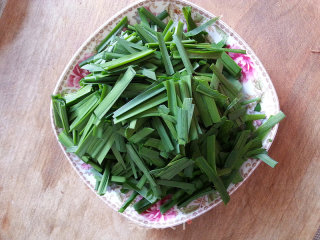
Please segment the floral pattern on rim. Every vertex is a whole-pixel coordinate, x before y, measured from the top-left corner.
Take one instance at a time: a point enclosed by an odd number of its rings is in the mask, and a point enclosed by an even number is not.
[[[86,56],[80,60],[79,61],[75,66],[72,71],[67,81],[67,86],[70,87],[78,88],[80,87],[79,82],[80,80],[89,74],[89,71],[84,69],[80,68],[79,63],[80,63],[85,60],[92,56],[92,54]]]
[[[82,169],[87,170],[89,170],[93,167],[91,165],[84,163],[82,163],[81,166]]]
[[[161,219],[166,220],[173,218],[177,215],[177,212],[172,208],[165,213],[163,215],[160,211],[160,206],[165,203],[165,202],[171,198],[171,196],[168,196],[159,201],[144,212],[141,214],[143,215],[148,219],[151,221],[160,221]]]
[[[235,53],[229,52],[228,54],[242,69],[240,81],[243,83],[245,83],[249,80],[254,76],[254,72],[255,70],[253,66],[253,63],[251,59],[247,54]],[[235,45],[227,45],[227,48],[237,49],[241,48],[239,46]]]
[[[255,127],[256,125],[258,127],[262,125],[262,120],[254,120],[253,122]]]

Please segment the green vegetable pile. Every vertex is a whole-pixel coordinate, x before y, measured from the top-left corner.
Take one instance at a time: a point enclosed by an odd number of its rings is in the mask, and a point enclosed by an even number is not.
[[[247,158],[258,158],[273,167],[276,163],[262,147],[262,141],[272,127],[285,117],[281,112],[265,121],[259,128],[254,128],[253,121],[266,118],[264,114],[247,115],[246,104],[259,104],[260,99],[244,100],[241,91],[241,85],[238,80],[241,75],[241,69],[226,52],[245,53],[245,50],[225,48],[226,38],[217,43],[209,43],[206,39],[206,28],[215,23],[217,17],[198,27],[191,16],[191,7],[184,7],[183,11],[187,25],[187,33],[183,29],[185,25],[181,22],[175,23],[170,19],[166,25],[163,20],[169,16],[166,10],[156,17],[143,7],[138,10],[141,20],[139,24],[129,25],[125,16],[97,47],[97,53],[78,65],[91,73],[80,81],[81,88],[77,92],[61,96],[52,96],[53,111],[56,126],[63,129],[59,135],[59,141],[65,146],[67,151],[75,154],[86,163],[91,165],[96,179],[96,191],[101,195],[105,194],[108,186],[114,183],[122,186],[122,193],[132,191],[131,195],[119,211],[123,212],[140,194],[141,200],[135,202],[133,206],[138,213],[142,213],[152,205],[167,196],[172,196],[159,208],[163,214],[174,206],[185,207],[194,199],[217,191],[225,204],[229,201],[228,186],[243,180],[238,171]]]

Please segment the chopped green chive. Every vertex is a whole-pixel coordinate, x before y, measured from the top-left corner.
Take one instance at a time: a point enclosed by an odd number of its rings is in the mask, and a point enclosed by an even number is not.
[[[185,36],[188,37],[194,36],[202,32],[208,27],[214,24],[219,18],[220,17],[216,17],[208,21],[202,25],[201,25],[196,28],[192,29],[192,30],[187,32],[186,34],[185,32]]]
[[[253,114],[249,115],[251,114],[246,114],[244,117],[245,121],[250,121],[254,120],[265,119],[266,117],[266,115],[264,114]]]
[[[214,192],[215,191],[212,187],[208,187],[195,193],[189,197],[185,200],[181,201],[182,202],[177,205],[180,207],[185,207],[194,200],[195,200],[203,196],[205,196],[209,194]]]
[[[156,42],[156,38],[152,35],[149,33],[148,32],[144,27],[139,25],[140,24],[137,24],[134,26],[137,32],[141,37],[144,42],[147,43],[151,43]]]
[[[187,6],[182,8],[183,13],[186,20],[187,25],[187,29],[188,31],[192,31],[193,29],[197,28],[197,26],[192,18],[191,13],[191,7]],[[200,43],[205,41],[205,38],[200,34],[196,34],[193,36],[196,41],[197,39],[197,42],[201,42]]]
[[[132,80],[136,73],[133,69],[132,67],[129,67],[125,74],[118,81],[110,92],[99,105],[94,112],[94,113],[98,119],[101,119],[110,109],[120,96],[124,90],[129,84],[131,80]]]
[[[175,43],[182,60],[183,63],[188,73],[191,74],[194,72],[193,68],[186,51],[181,41],[182,41],[181,36],[182,38],[183,24],[182,22],[178,22],[178,27],[177,25],[176,31],[173,37],[173,42]]]
[[[125,16],[115,27],[102,41],[96,48],[96,49],[98,52],[99,53],[104,50],[116,35],[121,31],[123,27],[127,25],[128,21],[127,16]]]
[[[175,88],[175,84],[173,80],[169,80],[164,83],[167,91],[168,101],[168,106],[172,115],[176,115],[177,113],[177,97]]]
[[[139,52],[128,55],[118,58],[106,63],[101,65],[105,70],[110,70],[116,68],[143,58],[153,53],[156,50],[146,50]]]
[[[131,195],[121,207],[119,210],[120,213],[123,213],[127,208],[135,199],[138,195],[138,194],[137,192],[133,192]]]
[[[254,99],[249,99],[244,101],[240,104],[245,105],[255,102],[260,102],[261,100],[261,98],[252,98]]]
[[[149,182],[152,186],[156,186],[156,184],[153,178],[150,174],[149,171],[138,155],[135,151],[131,145],[128,144],[126,145],[128,153],[129,154],[131,158],[137,166],[144,174]]]
[[[259,154],[254,157],[257,158],[261,160],[273,168],[275,167],[275,165],[279,162],[277,162],[271,158],[266,154]]]
[[[169,12],[168,14],[167,10],[165,10],[163,11],[157,15],[157,18],[161,20],[163,20],[169,16]]]
[[[214,185],[218,192],[219,192],[222,199],[225,204],[230,200],[230,197],[220,178],[218,176],[203,157],[200,157],[195,160],[196,164],[198,165],[202,172],[204,172],[207,176],[211,182],[213,182]]]
[[[190,159],[186,158],[182,158],[176,161],[170,166],[167,169],[162,171],[159,175],[161,179],[171,180],[169,179],[171,179],[184,169],[188,167],[194,163],[194,161]]]
[[[58,136],[58,138],[62,145],[64,145],[66,147],[70,147],[74,146],[74,143],[72,138],[68,135],[66,131],[62,131]]]
[[[161,119],[155,118],[152,120],[152,124],[153,126],[157,131],[161,139],[162,143],[163,146],[166,151],[172,151],[174,148],[170,139],[170,138],[167,133],[163,125],[160,120]]]
[[[221,59],[225,68],[235,77],[238,77],[240,75],[241,71],[241,69],[238,64],[234,62],[234,61],[229,55],[224,52],[221,55]]]
[[[77,103],[80,100],[84,97],[85,97],[92,91],[92,87],[91,85],[87,85],[78,90],[77,92],[65,95],[64,98],[67,106],[73,104]]]
[[[215,135],[211,135],[207,137],[206,152],[208,163],[212,169],[216,172],[216,150],[215,152],[216,144],[216,137]]]
[[[161,21],[160,19],[153,15],[153,14],[143,7],[141,9],[141,13],[145,15],[149,20],[150,18],[150,21],[157,25],[162,29],[165,29],[166,25],[166,24]]]
[[[165,44],[164,39],[161,33],[157,33],[157,36],[161,53],[162,57],[162,61],[164,66],[165,66],[166,72],[168,75],[172,75],[174,74],[174,70],[172,65],[171,60],[169,55]]]
[[[108,184],[109,184],[110,174],[110,163],[108,162],[101,179],[97,192],[100,195],[104,195],[106,193]]]
[[[117,117],[128,111],[149,99],[157,95],[165,90],[165,89],[162,84],[160,84],[151,88],[140,94],[124,105],[120,108],[114,112],[113,116],[116,117]]]
[[[258,128],[255,133],[259,136],[263,135],[263,134],[269,130],[283,119],[285,118],[285,117],[284,113],[280,111],[280,112],[275,115],[270,117],[267,121]]]

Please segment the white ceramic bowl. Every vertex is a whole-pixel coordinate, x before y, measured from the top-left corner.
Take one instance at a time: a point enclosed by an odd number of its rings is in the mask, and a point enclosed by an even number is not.
[[[54,95],[58,93],[63,94],[76,91],[78,87],[78,82],[87,72],[79,68],[78,63],[92,54],[94,49],[107,34],[124,16],[128,16],[129,21],[132,25],[139,19],[137,12],[137,8],[143,6],[157,14],[166,9],[174,20],[184,20],[183,14],[181,10],[183,6],[192,6],[193,10],[193,17],[196,19],[203,19],[199,22],[203,22],[216,16],[189,2],[182,0],[144,0],[133,4],[119,12],[106,22],[95,32],[90,37],[79,49],[66,67],[59,80],[54,91]],[[209,38],[211,40],[219,41],[223,32],[228,36],[227,44],[234,47],[248,50],[245,56],[235,54],[232,56],[237,63],[243,67],[243,75],[241,79],[245,96],[247,98],[262,97],[261,105],[262,111],[268,116],[275,114],[279,112],[279,104],[277,95],[269,76],[262,64],[252,50],[239,35],[222,21],[220,19],[215,25],[208,28]],[[176,226],[197,217],[218,205],[221,201],[220,197],[217,195],[213,197],[202,197],[192,202],[184,209],[173,208],[166,215],[161,215],[159,209],[159,204],[153,207],[148,211],[140,215],[130,206],[122,215],[136,223],[149,228],[163,228]],[[67,158],[81,178],[94,193],[94,188],[95,180],[88,165],[83,163],[78,157],[71,153],[67,153],[64,147],[60,144],[63,151]],[[113,209],[117,211],[129,195],[122,194],[119,187],[111,186],[105,196],[101,197],[95,194]],[[241,168],[241,173],[244,179],[244,181],[238,184],[229,186],[228,191],[231,194],[250,176],[260,163],[260,161],[253,159],[248,159]],[[263,144],[263,148],[269,149],[277,131],[278,125],[276,125],[269,134]],[[54,124],[51,108],[51,120],[56,138],[61,130],[56,127]],[[249,106],[249,111],[252,111],[253,106]],[[258,120],[256,124],[262,124]]]

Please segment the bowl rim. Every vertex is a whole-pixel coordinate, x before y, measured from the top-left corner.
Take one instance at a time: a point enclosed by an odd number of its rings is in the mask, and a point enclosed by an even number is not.
[[[66,152],[65,149],[58,139],[57,129],[54,123],[52,99],[50,102],[50,118],[52,129],[59,145],[72,167],[89,189],[94,193],[95,197],[99,197],[104,202],[112,209],[122,216],[123,216],[137,224],[146,228],[152,228],[159,229],[177,226],[195,218],[211,210],[217,206],[222,202],[221,198],[214,204],[206,209],[204,209],[196,215],[191,215],[186,219],[178,220],[172,223],[167,224],[165,223],[151,222],[154,224],[139,221],[130,215],[125,213],[119,213],[117,208],[107,199],[102,196],[99,196],[91,185],[79,171]],[[87,38],[73,55],[61,74],[57,82],[53,92],[53,95],[57,94],[60,86],[63,81],[65,76],[70,68],[74,63],[83,50],[93,39],[96,36],[108,25],[114,21],[130,9],[134,9],[138,8],[140,4],[151,3],[156,1],[154,0],[138,0],[121,9],[108,19],[101,25]],[[276,111],[279,112],[280,108],[278,96],[270,77],[260,60],[248,44],[240,37],[236,31],[220,19],[217,23],[224,28],[229,33],[227,34],[232,36],[240,42],[241,42],[247,51],[253,58],[256,65],[265,78],[273,96],[273,101],[275,104]],[[215,17],[214,14],[195,4],[186,0],[157,0],[156,2],[160,2],[179,5],[179,4],[191,6],[201,12],[207,17]],[[260,164],[262,160],[259,160],[256,165],[252,167],[243,181],[235,185],[229,193],[230,196],[250,177]],[[268,136],[268,138],[274,140],[277,134],[279,123],[273,127]],[[273,142],[267,142],[264,146],[268,152]]]

